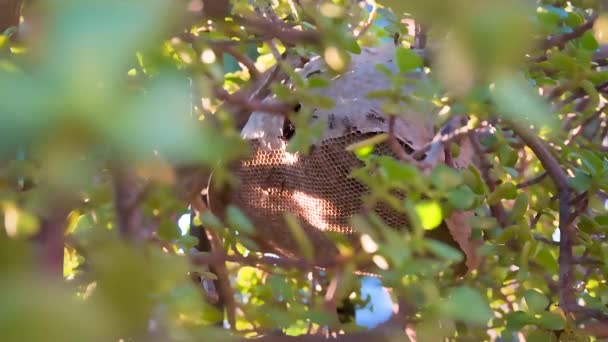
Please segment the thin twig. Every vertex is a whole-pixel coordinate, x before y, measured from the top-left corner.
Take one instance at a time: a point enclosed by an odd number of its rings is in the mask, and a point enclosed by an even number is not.
[[[535,185],[543,181],[548,175],[546,172],[542,172],[541,174],[533,178],[528,180],[521,183],[516,186],[517,189],[523,189],[533,185]]]
[[[533,235],[533,236],[535,240],[545,243],[549,245],[555,246],[559,246],[560,244],[559,242],[551,240],[543,236],[536,234]]]
[[[432,141],[423,147],[414,152],[411,157],[416,160],[423,158],[430,158],[431,152],[429,155],[425,155],[431,150],[435,151],[434,155],[436,155],[441,148],[439,147],[444,146],[469,134],[474,129],[470,127],[466,126],[458,128],[454,127],[457,122],[462,119],[458,117],[454,117],[449,120],[440,130],[435,136]]]
[[[356,40],[362,37],[370,28],[372,26],[375,19],[377,15],[378,6],[375,0],[369,0],[365,2],[369,4],[372,6],[367,20],[359,31],[355,36]]]

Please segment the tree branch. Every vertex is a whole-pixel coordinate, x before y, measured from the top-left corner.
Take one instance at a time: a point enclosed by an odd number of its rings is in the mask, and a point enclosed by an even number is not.
[[[541,48],[545,50],[549,49],[553,47],[563,47],[566,43],[570,41],[578,38],[582,36],[588,30],[592,29],[599,15],[599,12],[594,12],[583,24],[575,28],[570,32],[562,34],[549,37],[540,43]]]
[[[574,241],[576,238],[576,232],[571,224],[570,217],[570,207],[569,202],[571,190],[568,184],[568,177],[555,157],[549,151],[541,140],[529,129],[523,125],[510,121],[510,125],[514,131],[534,153],[543,166],[545,170],[555,184],[558,191],[559,209],[559,226],[560,232],[559,261],[559,298],[560,304],[563,310],[568,313],[575,309],[577,306],[573,291],[574,287],[574,276],[573,268],[574,264],[573,251]]]
[[[227,53],[231,55],[248,70],[251,80],[255,81],[259,79],[260,73],[255,64],[248,56],[236,50],[232,45],[226,45],[220,48],[220,49]]]
[[[37,252],[40,262],[47,274],[51,275],[52,277],[62,279],[63,277],[64,249],[64,232],[66,227],[68,210],[64,208],[57,208],[57,206],[48,203],[49,213],[42,215],[40,225],[40,230],[36,238],[39,245]]]
[[[215,94],[217,98],[230,104],[238,107],[249,112],[259,111],[271,114],[275,114],[283,116],[287,115],[292,108],[292,106],[279,102],[267,102],[246,97],[239,93],[231,94],[224,90],[218,87],[215,91]]]
[[[250,30],[270,38],[275,38],[283,42],[287,46],[291,46],[298,43],[302,44],[319,45],[321,42],[321,37],[319,33],[315,31],[302,31],[290,28],[284,25],[280,25],[272,21],[260,18],[246,17],[235,17],[236,22],[244,26]]]
[[[139,203],[136,203],[141,199],[136,184],[136,180],[134,174],[126,169],[122,166],[112,166],[113,196],[118,230],[124,238],[131,239],[135,238],[141,222],[141,214],[139,211]]]

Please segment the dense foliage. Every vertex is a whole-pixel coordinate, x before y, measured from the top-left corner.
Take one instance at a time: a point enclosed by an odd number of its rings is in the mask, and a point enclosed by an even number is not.
[[[181,0],[28,1],[0,0],[0,263],[0,335],[4,341],[65,341],[242,339],[262,335],[269,339],[285,338],[281,334],[405,339],[404,327],[420,341],[436,341],[446,337],[467,340],[586,341],[608,336],[608,246],[606,240],[608,225],[608,122],[607,109],[608,17],[597,0],[366,0]],[[295,113],[291,104],[332,106],[331,99],[311,95],[310,89],[327,86],[332,79],[323,75],[299,81],[295,69],[314,56],[321,56],[336,75],[347,69],[351,54],[378,44],[397,44],[395,61],[401,73],[391,75],[385,90],[371,95],[385,99],[385,113],[396,116],[411,99],[399,93],[403,84],[419,85],[406,75],[413,70],[422,70],[431,76],[420,96],[439,111],[438,138],[427,150],[446,154],[446,163],[424,164],[370,155],[369,143],[354,147],[354,152],[381,176],[368,178],[363,170],[353,172],[371,187],[373,200],[397,203],[412,223],[409,230],[398,231],[365,212],[351,220],[362,234],[363,254],[341,244],[341,257],[321,273],[306,261],[315,248],[301,235],[302,261],[283,260],[261,255],[250,237],[257,231],[237,207],[229,207],[225,223],[206,211],[200,194],[212,172],[217,183],[236,181],[226,165],[248,154],[247,144],[239,137],[239,129],[253,109],[289,116],[298,128],[289,148],[304,152],[318,129],[307,124],[307,111]],[[400,310],[389,323],[368,331],[335,313],[344,302],[362,308],[371,300],[361,295],[358,266],[372,261]],[[423,237],[435,228],[449,218],[462,248],[458,250]],[[449,162],[466,148],[473,150],[473,164],[456,171]],[[453,265],[467,259],[468,274],[457,275]],[[297,81],[296,89],[287,89],[280,81],[288,76]],[[271,92],[281,101],[270,105],[260,101]],[[405,201],[394,196],[394,188],[408,193]],[[292,216],[286,222],[296,233],[298,223]]]

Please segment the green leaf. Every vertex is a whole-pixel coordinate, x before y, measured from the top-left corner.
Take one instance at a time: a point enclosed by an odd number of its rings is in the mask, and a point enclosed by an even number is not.
[[[537,330],[532,331],[526,335],[526,342],[552,342],[557,341],[557,339],[554,333],[550,331],[537,329]]]
[[[415,69],[423,66],[423,59],[415,52],[413,50],[402,47],[396,48],[395,57],[395,62],[398,68],[401,73],[406,73],[415,70]]]
[[[452,168],[444,164],[438,164],[433,170],[431,176],[432,183],[437,189],[445,191],[450,190],[462,184],[463,180],[463,176],[459,172]]]
[[[507,321],[507,329],[512,330],[520,330],[529,324],[534,324],[535,322],[534,317],[527,313],[522,311],[516,311],[508,314],[506,319]]]
[[[475,202],[476,195],[468,186],[464,185],[452,190],[447,193],[447,199],[449,203],[453,206],[458,209],[465,210],[471,208]]]
[[[471,216],[468,220],[469,223],[472,228],[477,229],[485,230],[494,228],[498,227],[498,223],[496,219],[493,217]]]
[[[209,211],[207,211],[200,214],[200,219],[202,224],[206,227],[208,227],[216,229],[222,229],[224,226],[222,222],[212,213]]]
[[[463,254],[459,250],[439,241],[432,240],[426,239],[425,243],[430,252],[442,259],[449,261],[458,263],[464,259]]]
[[[547,329],[554,330],[560,330],[564,329],[565,325],[564,319],[559,314],[551,312],[543,312],[538,319],[538,325]]]
[[[499,185],[494,192],[487,197],[487,201],[489,205],[493,205],[498,204],[501,200],[506,199],[514,199],[517,195],[517,190],[515,184],[511,183],[512,182],[508,182]]]
[[[536,290],[530,289],[525,291],[523,296],[528,307],[528,311],[531,313],[539,313],[545,311],[548,307],[550,303],[548,298],[543,294]]]
[[[355,54],[360,54],[361,52],[361,48],[358,43],[356,39],[349,35],[346,35],[341,42],[341,44],[346,50]]]
[[[492,317],[492,313],[486,300],[477,290],[466,286],[454,288],[450,295],[441,307],[441,312],[447,316],[457,320],[472,324],[484,325]]]
[[[381,167],[381,169],[387,179],[394,181],[402,179],[410,180],[415,179],[420,179],[421,175],[419,171],[415,166],[403,163],[397,161],[393,158],[384,156],[377,158],[376,160]]]
[[[180,230],[176,223],[168,220],[164,220],[164,221],[160,223],[157,229],[157,233],[160,238],[166,241],[168,241],[179,238],[181,234]]]
[[[585,150],[580,152],[581,157],[581,161],[583,164],[592,175],[598,173],[602,172],[604,169],[604,164],[601,158],[594,152]]]
[[[350,145],[346,147],[346,151],[354,151],[357,156],[361,158],[364,158],[368,156],[373,152],[376,145],[381,143],[387,140],[388,135],[384,133],[380,134],[377,134],[369,138]]]
[[[590,176],[586,173],[580,170],[575,170],[575,176],[573,177],[568,178],[568,183],[571,187],[580,192],[582,192],[586,191],[591,187],[592,183],[592,177]]]
[[[528,208],[529,201],[528,196],[527,194],[522,192],[516,198],[511,211],[510,216],[513,220],[516,220],[524,216]]]
[[[248,218],[242,213],[240,209],[233,205],[229,205],[226,209],[226,218],[227,222],[230,227],[239,231],[246,234],[254,234],[255,230],[254,226]]]
[[[599,44],[596,39],[593,31],[586,31],[580,39],[581,46],[584,48],[588,50],[592,50],[594,51],[599,48]]]
[[[558,265],[557,258],[550,249],[549,247],[545,246],[539,250],[536,255],[536,262],[540,264],[543,268],[549,272],[558,272]]]
[[[479,170],[472,165],[470,165],[467,169],[463,170],[462,173],[464,179],[464,183],[469,186],[471,190],[475,193],[480,195],[484,194],[485,190],[485,184],[483,181]]]
[[[185,235],[180,237],[177,241],[177,242],[180,246],[186,250],[189,250],[193,248],[198,244],[199,240],[197,237],[189,235]]]
[[[276,299],[280,299],[283,301],[292,300],[293,294],[292,288],[288,282],[286,282],[286,278],[281,276],[274,275],[270,275],[267,280],[269,284],[272,291],[273,295]]]
[[[309,77],[307,83],[308,81],[308,86],[311,88],[322,88],[330,86],[330,82],[324,77],[316,75],[312,75],[314,76]]]
[[[291,213],[285,213],[285,219],[292,236],[296,242],[304,258],[311,262],[314,258],[314,247],[308,236],[301,226],[299,222],[295,215]]]
[[[420,218],[422,227],[426,230],[431,230],[437,228],[441,224],[443,219],[441,206],[437,202],[431,201],[428,201],[416,204],[415,206],[415,211]]]

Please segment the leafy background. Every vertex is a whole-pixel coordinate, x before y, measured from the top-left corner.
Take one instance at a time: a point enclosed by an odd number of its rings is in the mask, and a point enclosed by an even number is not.
[[[304,0],[249,1],[67,0],[51,1],[0,1],[0,189],[1,337],[7,341],[181,340],[310,337],[404,339],[403,328],[418,340],[587,341],[608,337],[606,267],[608,164],[608,125],[606,113],[608,20],[603,1],[515,0],[340,1]],[[225,223],[201,209],[200,193],[212,171],[222,183],[235,181],[225,165],[248,154],[247,144],[239,138],[238,127],[252,110],[261,109],[289,116],[298,128],[292,149],[303,150],[316,130],[284,104],[332,105],[309,91],[331,81],[323,77],[299,84],[295,91],[286,91],[278,75],[297,77],[293,71],[302,61],[319,54],[336,74],[348,68],[349,54],[382,42],[399,45],[395,58],[399,71],[380,95],[388,115],[397,115],[405,99],[400,90],[411,70],[425,70],[433,81],[425,87],[426,100],[439,110],[440,143],[429,147],[457,157],[468,144],[476,156],[474,164],[458,171],[448,165],[437,165],[431,170],[390,158],[375,158],[364,145],[355,151],[369,166],[378,168],[382,177],[368,179],[374,199],[394,203],[396,198],[384,189],[406,189],[409,198],[398,203],[413,223],[410,230],[400,232],[365,214],[353,218],[353,226],[363,233],[364,254],[345,247],[340,260],[325,272],[317,272],[306,262],[292,262],[261,255],[250,237],[256,230],[237,208],[230,207]],[[373,261],[398,311],[388,322],[368,331],[346,315],[336,316],[336,306],[371,307],[361,283],[379,283],[353,274],[358,265]],[[461,236],[470,246],[459,251],[424,237],[425,233],[451,217],[472,232]],[[283,102],[266,109],[259,96],[271,90]],[[477,261],[465,276],[455,275],[454,266],[465,259]],[[371,306],[377,315],[386,302],[376,293]]]

